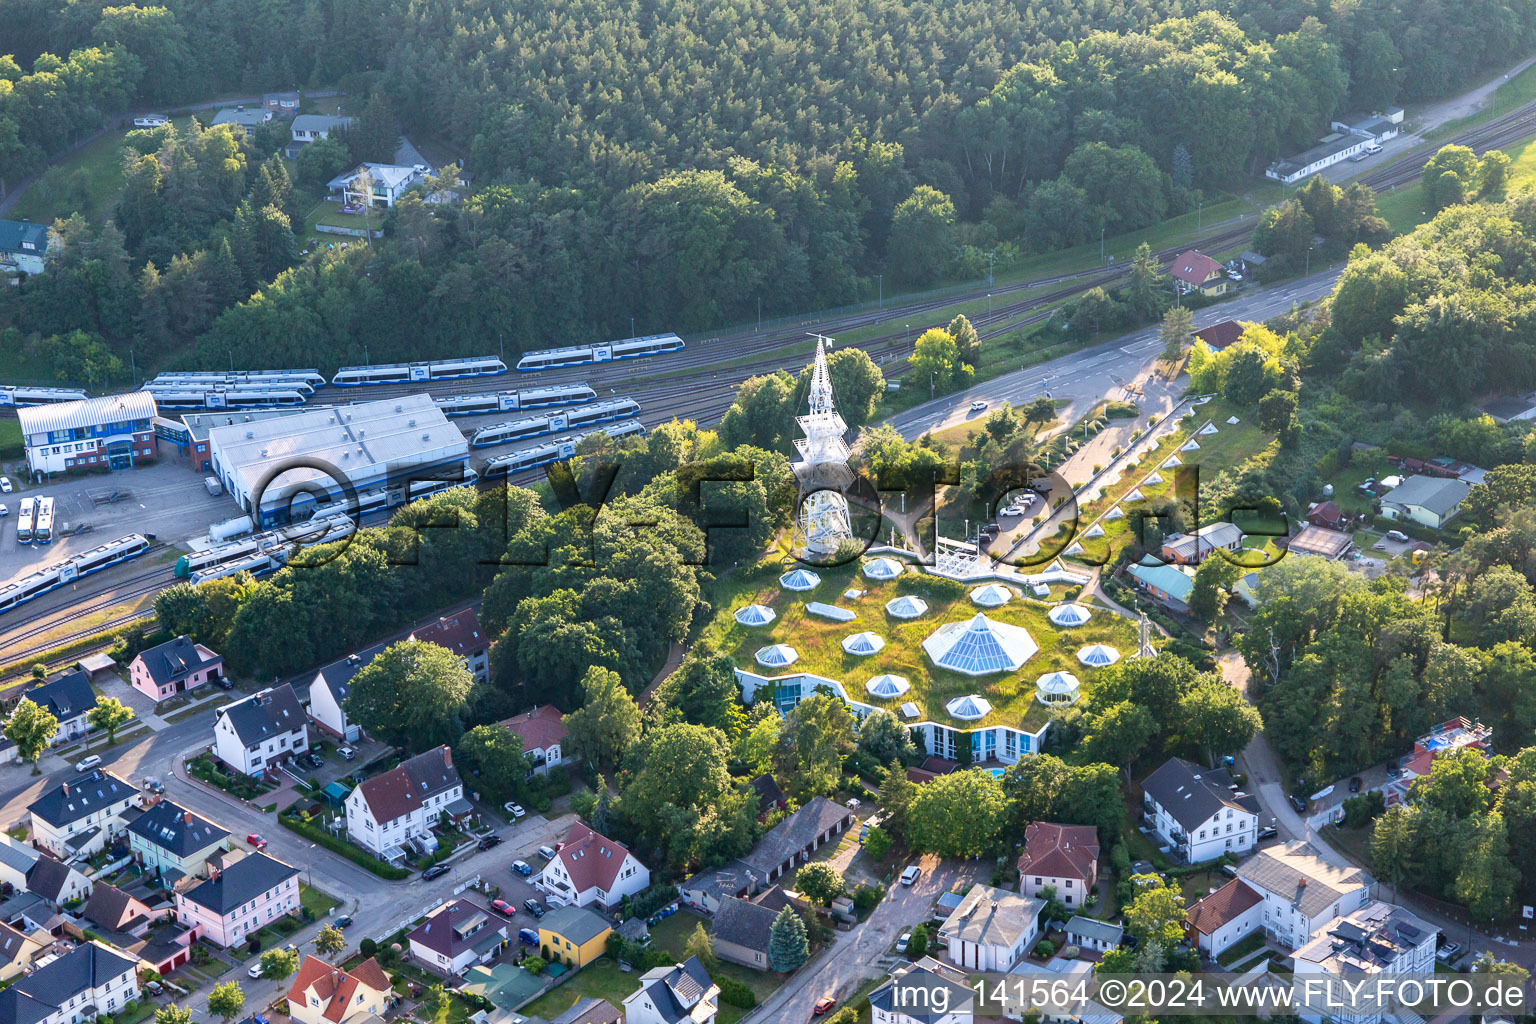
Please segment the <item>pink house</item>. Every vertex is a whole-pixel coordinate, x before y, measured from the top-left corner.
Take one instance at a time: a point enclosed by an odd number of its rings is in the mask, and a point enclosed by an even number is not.
[[[210,868],[210,878],[186,891],[175,893],[177,921],[206,941],[225,948],[238,944],[283,915],[296,913],[300,910],[299,870],[257,851],[249,854],[220,870]]]
[[[160,701],[210,682],[216,682],[223,677],[223,657],[183,635],[140,653],[130,664],[130,681],[132,686],[153,699]]]

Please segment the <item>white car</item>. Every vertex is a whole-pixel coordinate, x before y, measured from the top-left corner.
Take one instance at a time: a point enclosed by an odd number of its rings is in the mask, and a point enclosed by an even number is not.
[[[1390,530],[1385,533],[1385,539],[1400,543],[1406,543],[1409,539],[1405,533],[1395,530]]]
[[[901,884],[908,886],[913,885],[920,876],[920,868],[916,865],[909,865],[902,873],[900,877]]]
[[[525,816],[526,812],[524,808],[514,802],[509,801],[502,806],[506,813],[512,816],[514,820],[519,819]]]
[[[977,412],[985,410],[988,408],[988,402],[981,400],[977,400],[970,403],[969,410],[972,412]]]
[[[90,755],[77,762],[74,766],[75,770],[79,773],[87,772],[99,767],[102,763],[102,758],[98,755]]]
[[[261,964],[258,962],[251,967],[248,971],[249,978],[257,979],[261,978],[263,975]]]
[[[1022,516],[1026,510],[1022,507],[1011,505],[999,510],[999,516],[1008,517],[1013,517]]]
[[[7,505],[3,503],[0,503],[0,517],[9,516],[10,511]]]
[[[7,493],[11,493],[15,487],[8,477],[0,476],[0,492]]]
[[[908,931],[901,934],[896,945],[897,952],[904,953],[908,950],[912,932]]]

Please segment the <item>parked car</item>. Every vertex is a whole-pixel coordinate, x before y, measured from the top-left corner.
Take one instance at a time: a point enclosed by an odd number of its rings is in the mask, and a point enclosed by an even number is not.
[[[974,412],[983,411],[988,408],[988,402],[984,400],[977,400],[970,403],[969,411]]]
[[[253,833],[247,836],[247,843],[259,851],[264,849],[267,845],[267,841],[259,834]]]
[[[150,994],[156,996],[163,994],[164,988],[160,982],[152,980],[145,983],[144,988]]]
[[[820,998],[813,1007],[813,1016],[822,1016],[829,1012],[836,1004],[836,1000],[831,995],[827,995]]]
[[[75,770],[79,773],[87,772],[100,767],[103,762],[101,756],[92,754],[77,762],[74,766]]]
[[[345,930],[353,924],[353,918],[348,915],[343,915],[335,919],[335,927],[340,930]]]
[[[496,912],[508,917],[515,916],[516,908],[506,901],[501,899],[496,899],[491,902],[491,908]]]
[[[343,746],[338,749],[338,754],[345,760],[353,760],[356,756],[356,751],[349,746]]]
[[[526,810],[516,803],[508,800],[503,806],[504,812],[515,820],[520,819],[526,815]]]
[[[13,489],[13,485],[11,481],[8,477],[0,476],[0,493],[12,493]]]
[[[902,932],[897,942],[896,947],[897,952],[904,953],[907,951],[911,937],[911,931]]]
[[[1390,530],[1385,533],[1385,539],[1400,543],[1405,543],[1410,539],[1407,535],[1401,531],[1395,530]]]
[[[1267,826],[1258,830],[1257,837],[1258,841],[1263,841],[1274,838],[1278,835],[1278,829],[1274,826]]]
[[[1307,809],[1307,801],[1300,797],[1293,794],[1288,798],[1291,804],[1298,814],[1304,814]]]
[[[1348,790],[1352,795],[1361,791],[1363,783],[1361,777],[1357,776],[1350,779],[1348,785]]]
[[[0,503],[0,517],[9,516],[9,509],[7,505],[3,503]]]
[[[1440,948],[1436,954],[1436,958],[1444,963],[1449,964],[1458,959],[1462,951],[1461,944],[1454,942],[1450,942]]]
[[[557,855],[555,849],[547,845],[543,845],[538,848],[537,852],[544,860],[549,861],[554,859]]]
[[[519,874],[529,878],[533,872],[531,866],[524,861],[520,859],[514,861],[512,865],[512,869]]]
[[[999,517],[1016,517],[1024,515],[1025,508],[1015,505],[1009,505],[1000,509],[998,513]]]
[[[477,843],[477,849],[482,850],[487,850],[496,846],[502,842],[502,838],[499,834],[492,833],[480,838]]]
[[[261,964],[258,962],[251,966],[248,971],[248,976],[254,979],[260,979],[263,975]]]
[[[523,906],[530,913],[537,919],[541,919],[546,913],[545,908],[534,899],[530,898],[525,900]]]
[[[538,946],[540,941],[538,932],[532,929],[524,928],[519,928],[518,937],[521,942],[530,946]]]
[[[310,751],[305,755],[305,759],[311,768],[318,769],[324,766],[325,762],[323,758],[317,753]]]
[[[445,864],[438,864],[427,868],[421,872],[421,878],[424,880],[431,880],[442,876],[448,873],[451,868]]]
[[[917,881],[921,874],[919,866],[915,865],[909,865],[902,873],[900,877],[901,884],[907,886],[911,886]]]

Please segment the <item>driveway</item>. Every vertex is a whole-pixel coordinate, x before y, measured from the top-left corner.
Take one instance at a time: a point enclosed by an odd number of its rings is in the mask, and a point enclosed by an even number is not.
[[[911,888],[896,883],[865,921],[846,932],[836,933],[833,942],[760,1005],[742,1019],[742,1024],[777,1024],[784,1021],[810,1021],[815,1001],[830,993],[840,1001],[852,995],[864,982],[888,973],[876,963],[883,957],[894,956],[892,949],[902,931],[930,919],[933,906],[940,895],[955,888],[990,879],[990,862],[952,862],[931,855],[921,858],[922,876]]]

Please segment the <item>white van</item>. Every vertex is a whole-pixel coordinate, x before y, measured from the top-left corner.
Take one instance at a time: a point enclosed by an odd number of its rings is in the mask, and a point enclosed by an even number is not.
[[[920,868],[916,865],[909,865],[902,873],[900,877],[901,883],[906,886],[912,886],[920,876]]]
[[[169,123],[168,118],[163,115],[155,114],[143,115],[134,118],[134,124],[136,128],[151,128],[163,126]]]
[[[1381,145],[1373,143],[1367,146],[1366,153],[1373,155],[1381,153],[1383,150]]]

